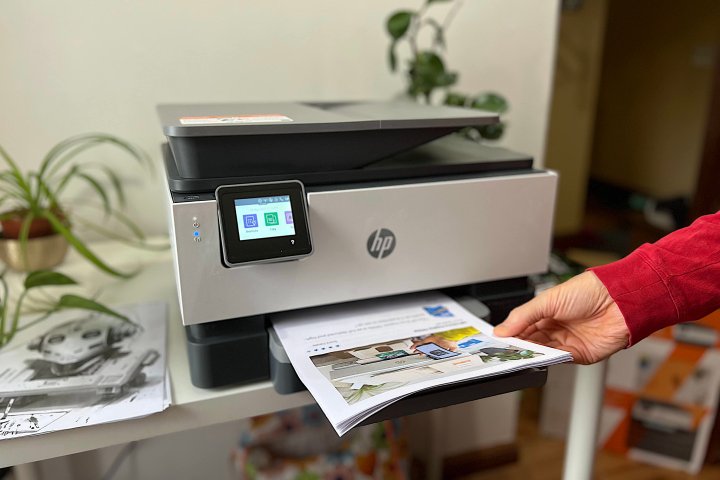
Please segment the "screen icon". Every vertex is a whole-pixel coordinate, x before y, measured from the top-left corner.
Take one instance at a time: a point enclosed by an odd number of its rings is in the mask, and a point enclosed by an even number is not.
[[[247,215],[243,215],[243,219],[244,227],[247,228],[254,228],[258,227],[258,219],[256,214],[245,214]]]
[[[265,212],[264,215],[265,225],[268,226],[275,226],[279,225],[279,220],[277,212]]]
[[[293,224],[293,216],[292,211],[285,211],[285,216],[286,224],[290,224],[289,225]]]

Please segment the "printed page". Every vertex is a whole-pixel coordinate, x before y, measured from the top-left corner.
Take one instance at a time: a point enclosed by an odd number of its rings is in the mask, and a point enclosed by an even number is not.
[[[357,302],[343,305],[323,307],[273,316],[273,325],[299,377],[310,391],[340,435],[382,407],[420,390],[440,385],[505,373],[535,366],[542,366],[573,360],[567,352],[512,338],[497,338],[492,335],[492,326],[478,318],[448,296],[434,292]]]
[[[115,308],[131,319],[132,324],[107,315],[78,310],[61,312],[29,328],[24,336],[28,341],[13,341],[0,351],[0,435],[0,439],[13,438],[139,417],[162,411],[170,405],[169,380],[166,367],[166,305],[162,303],[149,303]]]

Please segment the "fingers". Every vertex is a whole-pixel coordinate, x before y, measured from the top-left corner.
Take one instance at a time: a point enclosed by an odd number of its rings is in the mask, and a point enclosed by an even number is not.
[[[494,329],[494,334],[501,337],[516,336],[525,331],[526,329],[544,318],[553,318],[554,311],[552,296],[549,291],[536,297],[532,300],[512,310],[505,321]]]

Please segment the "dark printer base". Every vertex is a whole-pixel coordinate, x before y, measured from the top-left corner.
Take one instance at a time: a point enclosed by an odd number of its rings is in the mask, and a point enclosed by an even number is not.
[[[192,384],[197,387],[210,388],[264,381],[269,378],[268,347],[268,340],[264,315],[249,318],[233,319],[185,327],[186,333],[189,365]]]

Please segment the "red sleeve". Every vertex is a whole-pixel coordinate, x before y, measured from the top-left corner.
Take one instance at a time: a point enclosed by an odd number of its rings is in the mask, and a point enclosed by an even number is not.
[[[720,212],[697,219],[691,226],[672,233],[653,244],[645,244],[623,259],[607,265],[590,269],[594,272],[606,287],[622,313],[630,332],[630,346],[661,328],[683,322],[697,320],[720,308]]]

